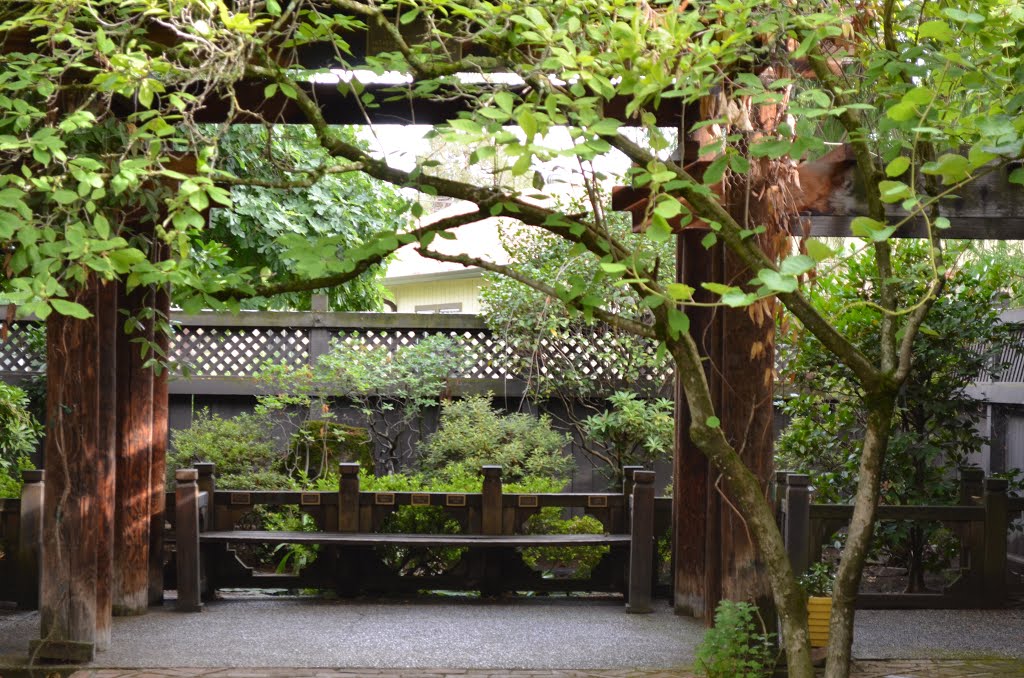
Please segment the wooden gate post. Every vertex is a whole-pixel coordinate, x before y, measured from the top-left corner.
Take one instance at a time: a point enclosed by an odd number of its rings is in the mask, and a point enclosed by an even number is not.
[[[810,533],[809,507],[810,499],[809,476],[802,474],[788,474],[786,482],[785,507],[783,533],[786,547],[794,573],[799,576],[806,572],[810,565],[809,543]]]
[[[40,561],[43,527],[44,470],[27,470],[22,472],[24,484],[22,488],[19,522],[19,537],[16,581],[18,585],[17,604],[19,610],[37,610],[39,603],[39,579]]]
[[[338,531],[342,532],[359,532],[359,500],[360,486],[359,477],[360,463],[339,463]]]
[[[194,469],[178,469],[175,474],[176,487],[175,498],[177,593],[176,610],[184,612],[201,612],[202,606],[200,581],[199,514],[199,489],[197,483],[198,471]],[[208,502],[212,504],[214,497],[208,496]]]
[[[502,489],[501,466],[493,465],[485,465],[480,469],[483,476],[482,497],[482,533],[486,535],[499,535],[502,531]]]
[[[653,611],[651,606],[654,546],[653,526],[654,518],[654,487],[655,473],[651,471],[634,471],[633,476],[633,486],[631,511],[629,575],[629,587],[626,611],[630,613],[648,613]]]
[[[989,607],[1000,607],[1004,605],[1007,597],[1007,547],[1008,503],[1007,498],[1008,480],[999,478],[987,478],[984,482],[983,504],[985,509],[983,573],[983,587],[985,604]]]

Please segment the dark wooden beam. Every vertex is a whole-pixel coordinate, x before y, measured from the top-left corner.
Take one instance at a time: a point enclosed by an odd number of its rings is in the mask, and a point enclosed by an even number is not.
[[[941,214],[950,220],[950,228],[937,231],[942,239],[987,240],[1024,240],[1024,186],[1010,183],[1007,176],[1013,167],[1003,167],[978,178],[954,196],[941,202]],[[849,162],[841,158],[831,161],[826,160],[807,163],[801,167],[802,196],[798,196],[800,214],[810,222],[810,237],[852,237],[850,226],[855,217],[864,215],[864,193]],[[612,209],[632,212],[634,225],[638,227],[643,224],[647,190],[629,187],[613,188]],[[927,229],[923,219],[910,220],[893,234],[895,238],[926,238]],[[889,205],[890,224],[907,216],[897,205]]]

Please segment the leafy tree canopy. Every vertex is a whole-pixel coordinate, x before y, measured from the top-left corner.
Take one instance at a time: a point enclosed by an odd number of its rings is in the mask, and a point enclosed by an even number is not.
[[[238,307],[240,298],[325,288],[352,280],[405,244],[416,243],[432,257],[481,267],[515,278],[581,314],[659,343],[672,359],[690,412],[690,437],[716,468],[759,551],[778,611],[791,676],[812,676],[803,601],[763,489],[723,429],[689,325],[689,309],[707,302],[747,308],[750,319],[764,323],[776,299],[852,373],[869,407],[853,518],[837,573],[827,676],[848,672],[853,626],[852,604],[872,531],[881,470],[899,392],[915,366],[915,342],[943,289],[951,262],[937,236],[950,225],[949,200],[990,174],[1020,184],[1024,126],[1023,11],[1018,2],[764,3],[746,0],[701,3],[582,0],[547,4],[518,0],[497,4],[475,0],[366,3],[354,0],[276,2],[48,0],[2,7],[3,67],[0,78],[0,240],[8,245],[4,299],[43,317],[51,312],[85,315],[73,292],[93,275],[135,286],[172,283],[186,304]],[[276,188],[310,187],[326,174],[357,172],[400,186],[470,201],[476,209],[402,233],[386,232],[348,249],[323,234],[286,244],[294,278],[266,281],[253,272],[197,265],[208,205],[230,205],[229,187],[253,181],[221,170],[213,142],[195,120],[205,106],[219,98],[234,119],[254,119],[231,86],[244,78],[306,119],[326,154],[313,171],[296,173]],[[427,162],[408,170],[391,166],[327,124],[308,72],[291,61],[295,53],[335,55],[329,65],[346,72],[359,65],[352,32],[370,27],[394,48],[364,59],[375,74],[397,73],[408,81],[386,93],[324,70],[314,75],[369,112],[386,100],[467,105],[435,132],[446,141],[469,147],[471,163],[503,153],[513,177],[532,177],[538,165],[562,158],[592,194],[613,155],[632,164],[614,179],[644,193],[644,239],[628,244],[614,233],[598,200],[576,213],[540,204],[513,184],[481,184],[440,177]],[[863,195],[851,228],[873,255],[877,273],[863,305],[874,313],[878,353],[844,333],[836,314],[802,289],[807,272],[838,260],[827,244],[811,240],[792,251],[787,236],[809,196],[800,172],[839,143],[845,144]],[[490,216],[505,216],[562,238],[591,262],[596,278],[632,288],[650,314],[621,314],[600,295],[467,257],[429,253],[431,241],[445,230]],[[721,242],[750,273],[697,290],[661,281],[650,253],[670,240],[677,223],[707,228],[706,246]],[[907,263],[894,258],[891,237],[911,222],[924,224],[929,246]],[[917,297],[903,297],[904,279],[916,280]],[[673,158],[677,127],[685,143]]]

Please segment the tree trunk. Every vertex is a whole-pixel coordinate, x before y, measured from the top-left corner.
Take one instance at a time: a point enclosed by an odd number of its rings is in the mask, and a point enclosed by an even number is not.
[[[853,515],[849,525],[847,538],[834,583],[829,642],[827,654],[826,678],[848,678],[852,654],[854,605],[872,535],[880,487],[882,465],[891,429],[895,398],[891,393],[873,394],[867,398],[868,415]]]
[[[759,548],[775,606],[782,621],[781,632],[787,660],[790,678],[812,678],[814,674],[810,656],[805,599],[797,584],[775,517],[773,508],[764,493],[760,480],[745,464],[740,455],[730,444],[721,428],[710,419],[716,415],[709,387],[701,366],[702,360],[695,342],[687,336],[669,343],[681,389],[685,396],[692,423],[689,430],[691,440],[706,456],[717,472],[721,474],[729,493],[729,499],[745,518],[747,529]]]

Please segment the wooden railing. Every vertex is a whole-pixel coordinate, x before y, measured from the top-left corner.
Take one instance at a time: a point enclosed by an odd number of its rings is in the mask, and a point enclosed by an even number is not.
[[[1006,604],[1008,593],[1007,533],[1011,523],[1024,509],[1024,499],[1007,496],[1007,480],[995,478],[985,478],[980,468],[961,469],[959,505],[924,506],[902,505],[880,505],[875,517],[879,521],[912,521],[918,523],[942,523],[959,539],[959,576],[940,591],[933,593],[859,593],[857,603],[859,607],[880,608],[931,607],[935,608],[1000,607]],[[812,492],[807,475],[780,472],[776,478],[775,495],[780,523],[787,549],[795,571],[799,574],[821,559],[823,545],[835,534],[847,526],[853,514],[853,505],[811,504]]]
[[[413,592],[425,589],[499,591],[591,591],[627,593],[631,608],[648,608],[655,581],[655,535],[668,526],[671,504],[653,497],[653,473],[628,468],[627,476],[638,480],[625,483],[622,493],[556,494],[503,493],[499,467],[484,467],[482,492],[360,492],[357,464],[342,464],[337,492],[245,491],[216,490],[213,465],[201,464],[179,472],[175,510],[175,545],[178,559],[176,585],[186,610],[197,609],[200,588],[208,595],[219,588],[333,588],[343,595],[389,592]],[[548,577],[524,565],[520,548],[599,548],[607,551],[587,577]],[[298,572],[279,574],[259,570],[238,557],[237,550],[253,545],[281,543],[319,544],[321,549],[314,563]],[[548,506],[594,516],[604,528],[604,535],[530,535],[522,529],[527,520]],[[387,522],[400,508],[405,507],[433,507],[456,530],[396,535]],[[262,508],[298,510],[312,518],[312,529],[302,532],[284,532],[253,528],[251,518]],[[393,562],[432,549],[453,551],[442,568],[411,572]],[[202,568],[196,563],[201,548]]]

